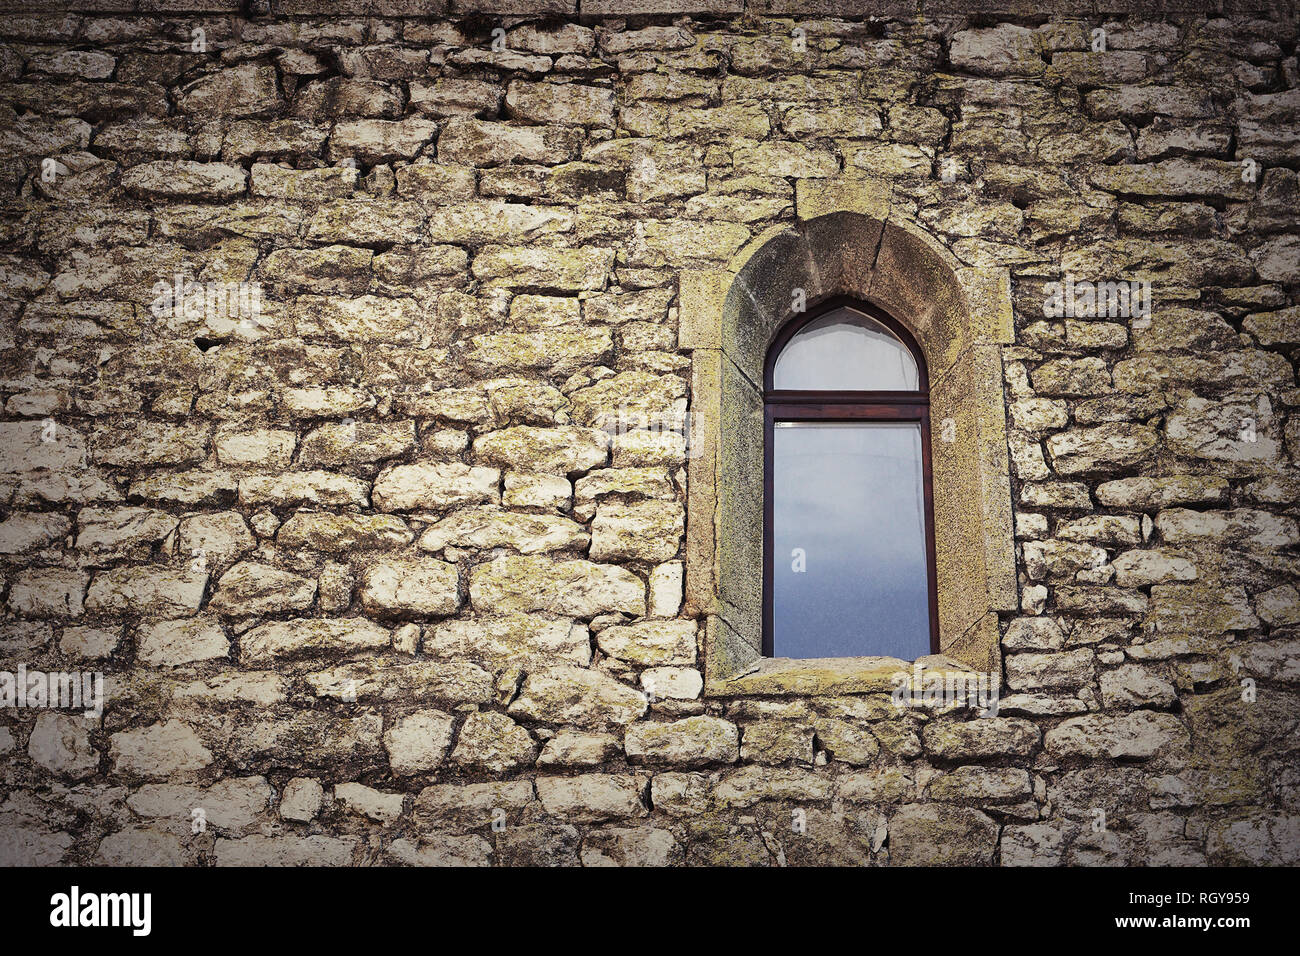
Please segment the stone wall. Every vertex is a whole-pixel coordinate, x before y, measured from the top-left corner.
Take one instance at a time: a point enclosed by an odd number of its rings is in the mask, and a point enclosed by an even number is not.
[[[1299,396],[1294,365],[1300,345],[1300,74],[1294,9],[1234,4],[1226,20],[1190,2],[1151,16],[1026,3],[968,18],[954,4],[802,5],[770,3],[531,0],[486,11],[398,2],[235,6],[115,3],[0,16],[0,350],[0,669],[104,673],[103,717],[35,707],[0,711],[0,860],[7,863],[1014,864],[1300,863]],[[884,684],[844,692],[704,695],[704,609],[683,601],[688,447],[672,428],[602,429],[610,418],[681,426],[689,407],[691,352],[678,346],[682,272],[719,271],[832,183],[869,188],[969,268],[1009,268],[1015,342],[1001,347],[1021,611],[1001,614],[1002,699],[998,716],[896,709]],[[1149,281],[1150,314],[1094,316],[1045,308],[1046,283]]]

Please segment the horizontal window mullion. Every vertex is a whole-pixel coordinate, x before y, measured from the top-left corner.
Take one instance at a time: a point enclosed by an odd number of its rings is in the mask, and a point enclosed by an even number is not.
[[[766,407],[766,414],[772,420],[849,420],[917,422],[928,420],[928,409],[924,406],[846,405],[842,404],[805,404],[793,405],[782,403],[769,403]]]
[[[929,405],[929,397],[926,393],[910,392],[854,392],[832,391],[825,392],[780,390],[770,390],[763,395],[765,402],[787,404],[852,404],[856,405],[889,404],[897,405],[902,404]]]

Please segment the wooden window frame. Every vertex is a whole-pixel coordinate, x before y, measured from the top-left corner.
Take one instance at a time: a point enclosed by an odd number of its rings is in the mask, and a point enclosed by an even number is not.
[[[933,483],[930,442],[929,380],[925,357],[917,343],[904,326],[878,308],[849,296],[836,296],[822,300],[798,316],[789,315],[767,351],[764,375],[763,627],[762,652],[764,657],[774,658],[773,529],[773,463],[774,429],[776,421],[914,423],[920,424],[930,635],[930,654],[939,654],[939,616],[933,507]],[[885,326],[909,351],[917,364],[918,391],[780,390],[772,387],[776,361],[790,340],[809,324],[840,308],[850,308]]]

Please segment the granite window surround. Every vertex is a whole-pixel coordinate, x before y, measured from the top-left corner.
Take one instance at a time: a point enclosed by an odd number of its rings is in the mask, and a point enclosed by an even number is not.
[[[794,297],[802,295],[809,304],[847,295],[879,307],[905,325],[919,343],[930,368],[935,525],[940,654],[921,659],[923,666],[1001,672],[998,613],[1015,611],[1018,600],[1000,346],[1013,342],[1008,270],[964,267],[923,229],[890,210],[888,185],[868,179],[858,181],[799,181],[796,192],[797,222],[776,227],[752,240],[721,272],[685,272],[681,278],[681,345],[692,352],[692,419],[686,565],[686,600],[706,618],[706,693],[717,696],[763,693],[845,693],[889,690],[906,661],[877,657],[792,660],[762,657],[762,584],[763,486],[752,477],[763,472],[763,362]]]

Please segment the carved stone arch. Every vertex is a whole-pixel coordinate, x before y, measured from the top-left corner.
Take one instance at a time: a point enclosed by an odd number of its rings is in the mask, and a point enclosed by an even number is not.
[[[766,232],[739,252],[726,273],[686,273],[681,280],[680,313],[682,345],[693,350],[692,381],[693,430],[689,472],[687,601],[706,618],[707,693],[820,692],[838,693],[889,690],[899,662],[879,657],[794,661],[762,658],[763,370],[769,346],[791,314],[800,291],[808,307],[836,295],[852,296],[881,308],[911,331],[926,356],[930,377],[937,580],[941,656],[979,670],[1000,671],[998,612],[1017,609],[1017,592],[1000,346],[1013,340],[1007,271],[963,267],[932,235],[901,218],[840,209]]]

